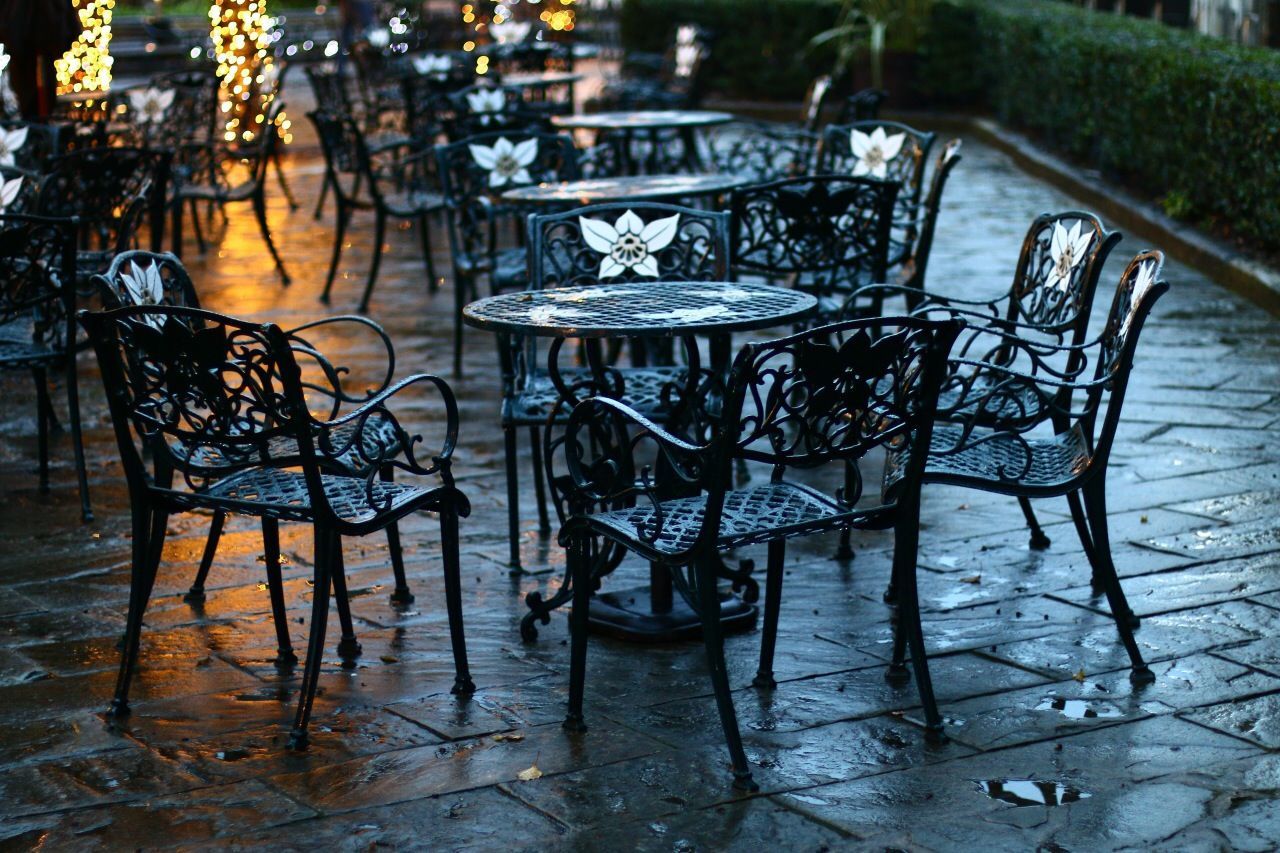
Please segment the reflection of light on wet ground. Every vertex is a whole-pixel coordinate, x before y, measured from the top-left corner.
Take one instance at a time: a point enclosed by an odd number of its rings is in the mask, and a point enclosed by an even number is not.
[[[1018,806],[1028,806],[1032,805],[1055,806],[1068,804],[1092,797],[1092,794],[1060,782],[1045,780],[994,779],[974,781],[978,789],[989,797]]]
[[[1116,718],[1123,716],[1123,712],[1112,704],[1105,702],[1076,699],[1067,699],[1060,697],[1047,697],[1034,709],[1042,711],[1049,710],[1057,711],[1067,718],[1075,720],[1088,719]]]

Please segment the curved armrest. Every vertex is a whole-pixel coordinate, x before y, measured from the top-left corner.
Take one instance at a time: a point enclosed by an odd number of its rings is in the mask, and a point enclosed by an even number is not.
[[[459,427],[459,414],[455,396],[447,383],[438,377],[428,374],[417,374],[402,380],[374,395],[349,414],[330,420],[316,420],[319,447],[323,454],[332,458],[350,454],[370,468],[391,465],[416,474],[425,475],[440,474],[448,483],[452,480],[450,472],[451,457],[456,447]],[[439,451],[433,454],[429,465],[420,465],[414,448],[423,442],[422,435],[409,435],[386,404],[404,389],[423,382],[432,384],[440,395],[446,410],[445,436]]]
[[[303,355],[314,362],[323,375],[326,385],[304,380],[303,387],[309,391],[314,391],[332,400],[332,408],[328,418],[336,418],[343,403],[362,403],[387,389],[394,375],[396,359],[393,343],[383,328],[375,322],[365,317],[353,315],[343,315],[325,318],[298,326],[285,332],[296,355]],[[382,345],[386,355],[385,369],[380,379],[375,379],[373,387],[358,395],[350,393],[343,386],[343,379],[351,374],[350,368],[334,364],[311,343],[307,333],[313,330],[341,327],[345,325],[371,330]]]

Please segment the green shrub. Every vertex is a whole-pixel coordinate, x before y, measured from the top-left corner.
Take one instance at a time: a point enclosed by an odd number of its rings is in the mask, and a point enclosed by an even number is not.
[[[1150,21],[1086,11],[1067,4],[1028,0],[951,0],[935,4],[933,27],[921,52],[922,88],[939,101],[988,109],[1003,123],[1029,131],[1054,148],[1157,199],[1179,218],[1207,222],[1270,253],[1280,249],[1280,54],[1270,50],[1243,48]]]

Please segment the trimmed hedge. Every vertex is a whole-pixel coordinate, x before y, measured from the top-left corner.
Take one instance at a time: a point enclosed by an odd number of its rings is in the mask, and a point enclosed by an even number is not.
[[[834,25],[840,6],[839,0],[624,0],[620,17],[622,43],[627,49],[660,53],[669,48],[676,24],[695,23],[709,32],[713,42],[711,56],[705,68],[708,88],[721,95],[759,100],[800,100],[813,77],[830,71],[831,59],[806,50],[809,40],[816,34]]]
[[[1273,254],[1280,248],[1280,53],[1267,49],[1243,48],[1145,20],[1091,12],[1065,4],[1024,0],[954,0],[935,6],[933,26],[922,61],[923,87],[941,101],[990,109],[1002,123],[1030,131],[1051,147],[1160,200],[1170,215],[1195,221]]]

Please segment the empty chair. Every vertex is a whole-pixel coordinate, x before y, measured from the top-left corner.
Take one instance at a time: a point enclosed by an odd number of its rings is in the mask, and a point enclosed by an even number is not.
[[[741,176],[754,184],[807,175],[812,169],[820,136],[810,130],[770,123],[742,121],[719,126],[712,129],[707,138],[711,161],[717,172]]]
[[[870,88],[860,90],[847,97],[835,122],[842,125],[857,122],[879,119],[882,105],[888,97],[888,92],[882,89]]]
[[[467,664],[462,619],[458,547],[458,520],[469,513],[467,500],[453,483],[450,465],[458,427],[457,407],[448,385],[424,373],[401,381],[342,416],[330,420],[310,414],[295,344],[276,325],[248,323],[195,309],[147,305],[79,315],[97,353],[129,491],[133,550],[129,610],[119,675],[110,713],[114,718],[129,714],[128,697],[145,610],[155,582],[170,513],[204,509],[312,525],[315,551],[308,648],[298,707],[289,739],[291,749],[306,748],[308,724],[322,666],[330,594],[346,596],[341,536],[365,536],[413,512],[427,509],[440,515],[446,600],[455,666],[454,693],[474,691]],[[443,421],[439,445],[429,448],[409,438],[387,403],[409,386],[430,386],[439,395]],[[324,458],[336,448],[354,446],[378,461],[435,480],[424,486],[354,477],[326,470]],[[418,462],[415,443],[430,463]]]

